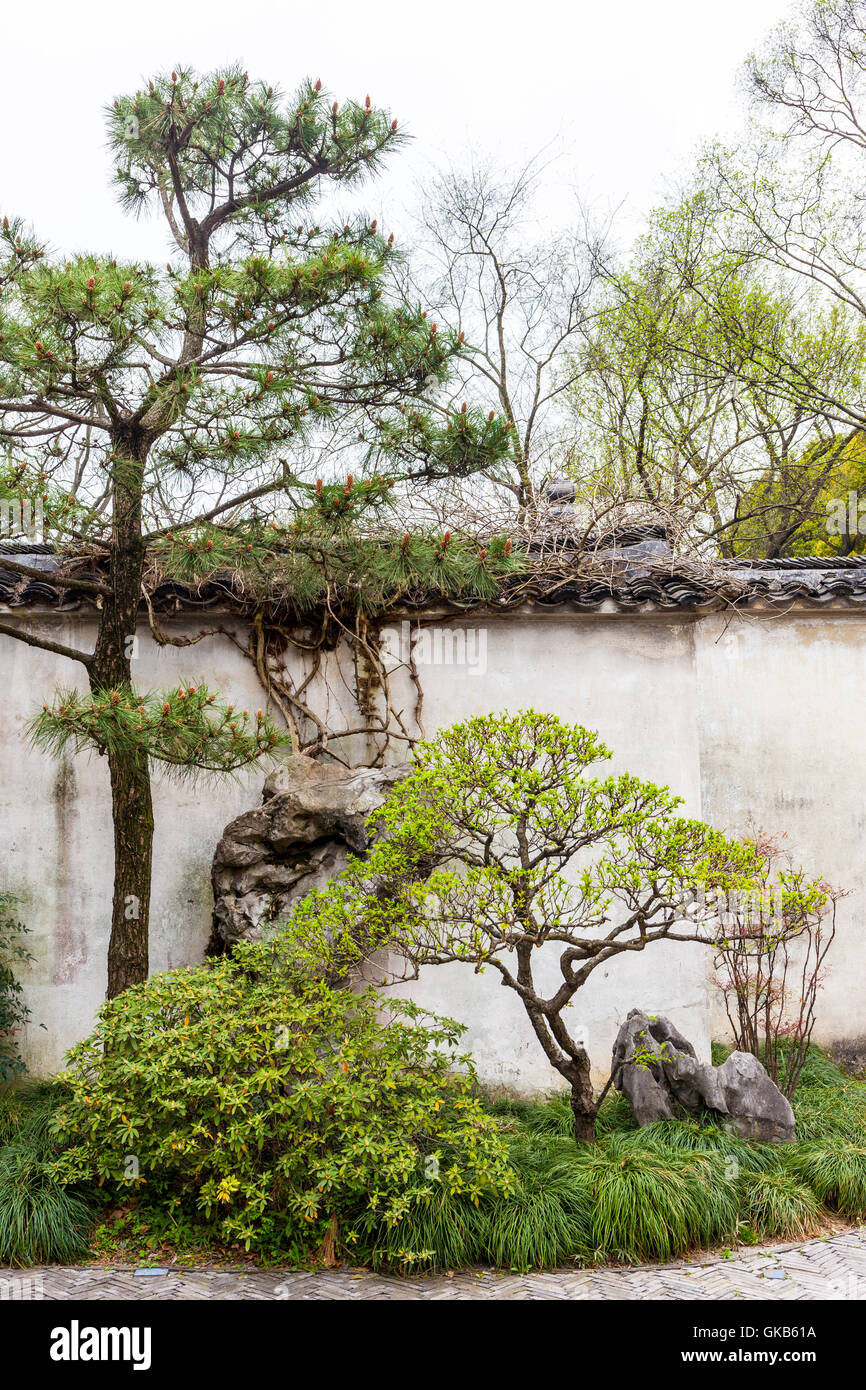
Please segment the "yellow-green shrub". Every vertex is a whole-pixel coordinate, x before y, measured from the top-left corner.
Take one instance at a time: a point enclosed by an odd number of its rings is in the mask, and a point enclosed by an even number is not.
[[[351,1252],[357,1223],[401,1221],[430,1192],[465,1193],[471,1201],[492,1188],[508,1190],[512,1176],[494,1122],[470,1094],[473,1077],[467,1059],[457,1057],[461,1026],[426,1014],[408,1002],[384,1004],[380,995],[337,990],[288,968],[279,944],[243,944],[215,965],[163,973],[103,1006],[93,1034],[70,1051],[65,1077],[72,1098],[58,1110],[53,1124],[66,1145],[58,1166],[63,1181],[108,1184],[112,1190],[189,1208],[191,1200],[221,1239],[254,1249],[297,1256],[315,1247],[336,1216],[341,1246]]]

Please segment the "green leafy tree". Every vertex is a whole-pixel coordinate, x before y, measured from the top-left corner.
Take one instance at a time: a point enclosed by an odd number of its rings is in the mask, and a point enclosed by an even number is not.
[[[730,535],[733,554],[752,557],[861,555],[866,547],[866,455],[863,434],[859,430],[818,442],[783,460],[774,460],[747,488]]]
[[[700,190],[673,206],[657,211],[625,267],[607,267],[607,294],[580,354],[584,369],[569,392],[575,425],[571,467],[582,499],[607,494],[642,500],[669,521],[682,546],[694,545],[711,554],[769,557],[789,553],[791,538],[807,530],[816,517],[820,497],[851,443],[851,430],[840,430],[827,406],[830,399],[854,399],[860,391],[866,354],[866,335],[848,308],[823,303],[816,289],[792,284],[743,249],[731,249],[718,234],[714,201]],[[779,378],[783,360],[789,384]]]
[[[594,1095],[588,1054],[569,1018],[569,1009],[594,972],[624,953],[641,952],[657,941],[712,941],[704,923],[714,916],[713,896],[747,883],[755,862],[752,850],[701,823],[676,816],[680,801],[667,790],[626,773],[598,779],[589,769],[612,756],[594,732],[532,711],[479,717],[454,726],[416,748],[414,769],[372,819],[381,836],[365,862],[358,861],[329,892],[307,896],[286,927],[289,949],[308,959],[342,960],[344,970],[386,944],[414,966],[459,962],[479,972],[490,968],[519,999],[549,1063],[569,1084],[576,1139],[592,1142],[600,1099]],[[538,974],[539,951],[547,945],[559,952],[560,982],[548,992]]]
[[[487,468],[507,448],[507,423],[466,406],[448,410],[427,402],[464,346],[416,305],[386,297],[384,286],[394,243],[364,217],[319,224],[317,208],[327,184],[351,188],[377,169],[402,139],[395,120],[368,99],[339,106],[318,82],[306,82],[291,99],[234,67],[200,77],[180,69],[115,102],[106,115],[121,202],[135,215],[156,210],[176,245],[165,267],[85,254],[52,259],[19,221],[4,218],[0,235],[0,438],[23,485],[58,487],[73,503],[53,507],[54,539],[65,560],[52,582],[85,593],[99,605],[94,650],[80,651],[9,622],[0,623],[0,632],[78,663],[86,670],[89,694],[65,690],[34,721],[35,739],[52,749],[90,747],[106,757],[111,778],[115,867],[108,977],[109,996],[146,977],[153,822],[149,767],[229,773],[276,749],[285,738],[264,715],[238,715],[211,692],[183,687],[164,693],[135,691],[130,662],[148,567],[202,577],[222,563],[261,572],[276,549],[286,556],[295,517],[327,518],[340,498],[344,528],[396,486]],[[315,484],[304,467],[318,439],[329,430],[351,440],[365,478]],[[3,564],[24,577],[45,574],[14,555]]]

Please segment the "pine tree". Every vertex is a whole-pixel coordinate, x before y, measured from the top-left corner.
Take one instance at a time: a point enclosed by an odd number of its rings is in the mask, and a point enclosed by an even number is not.
[[[63,562],[51,582],[86,592],[99,604],[94,651],[81,651],[4,622],[0,632],[84,665],[90,694],[61,690],[33,721],[35,740],[50,749],[94,749],[108,760],[113,808],[115,868],[108,974],[109,997],[146,978],[153,824],[150,773],[153,762],[177,772],[230,772],[276,749],[285,738],[262,712],[239,715],[211,691],[182,686],[170,692],[139,692],[133,686],[130,659],[147,566],[155,555],[163,567],[200,577],[234,556],[267,573],[272,552],[285,556],[284,533],[269,526],[275,515],[326,518],[341,494],[356,513],[398,484],[489,470],[507,451],[507,423],[472,409],[450,411],[437,405],[430,389],[444,383],[463,342],[388,288],[393,242],[365,217],[326,226],[315,218],[326,183],[352,187],[377,170],[403,138],[394,119],[367,99],[342,105],[309,80],[288,102],[277,90],[234,67],[199,78],[187,69],[159,77],[106,111],[117,188],[126,209],[162,216],[176,247],[168,266],[124,264],[109,256],[50,257],[22,222],[3,219],[0,258],[0,436],[8,447],[12,478],[26,491],[51,490],[50,522]],[[294,465],[321,426],[354,432],[367,476],[319,487]],[[24,576],[37,572],[18,558],[2,562]],[[81,578],[80,557],[87,556],[95,577]]]

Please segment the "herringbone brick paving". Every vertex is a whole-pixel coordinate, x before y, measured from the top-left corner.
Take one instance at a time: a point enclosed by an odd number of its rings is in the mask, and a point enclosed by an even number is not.
[[[0,1299],[93,1300],[404,1300],[726,1300],[731,1299],[784,1301],[866,1299],[866,1227],[806,1243],[737,1252],[728,1258],[713,1256],[661,1266],[561,1271],[520,1275],[486,1270],[404,1278],[342,1269],[316,1272],[246,1270],[240,1273],[213,1269],[173,1269],[164,1274],[146,1275],[127,1269],[52,1266],[28,1271],[0,1269]]]

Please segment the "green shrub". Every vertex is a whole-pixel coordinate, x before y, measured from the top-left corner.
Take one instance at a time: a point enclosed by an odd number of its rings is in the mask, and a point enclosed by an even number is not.
[[[476,1201],[492,1190],[507,1191],[512,1180],[504,1144],[493,1121],[469,1092],[474,1080],[467,1060],[456,1055],[461,1026],[428,1016],[409,1002],[385,1004],[377,994],[337,990],[290,970],[278,940],[266,945],[245,943],[214,965],[160,974],[102,1006],[94,1033],[69,1053],[69,1099],[56,1114],[53,1127],[67,1145],[60,1170],[68,1183],[92,1182],[176,1209],[192,1204],[221,1241],[301,1259],[318,1246],[336,1217],[340,1247],[349,1255],[371,1219],[388,1228],[408,1216],[420,1202],[442,1191]]]

